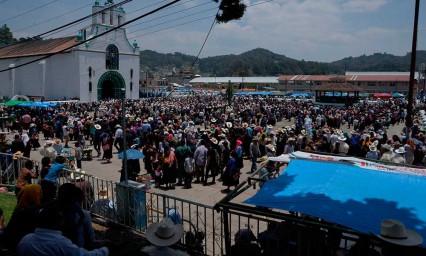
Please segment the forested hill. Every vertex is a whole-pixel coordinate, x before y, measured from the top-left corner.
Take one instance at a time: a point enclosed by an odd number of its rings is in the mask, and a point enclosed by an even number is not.
[[[274,76],[282,74],[343,74],[345,70],[352,71],[409,71],[410,67],[410,52],[403,56],[399,56],[383,53],[377,53],[368,56],[364,55],[357,57],[348,57],[341,60],[329,63],[299,60],[289,58],[284,55],[276,54],[266,49],[258,48],[236,55],[224,55],[199,59],[193,70],[198,73],[204,76]],[[164,54],[149,50],[141,51],[140,60],[141,66],[152,71],[181,71],[189,68],[195,59],[195,56],[186,55],[181,53],[172,53]],[[426,63],[426,51],[418,51],[417,58],[417,67],[422,63]]]

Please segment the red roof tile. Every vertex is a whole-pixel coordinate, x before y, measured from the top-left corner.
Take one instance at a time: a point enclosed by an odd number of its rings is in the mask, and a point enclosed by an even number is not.
[[[329,81],[336,78],[342,78],[348,81],[379,81],[383,82],[396,81],[402,81],[409,82],[409,75],[283,75],[278,78],[279,81]]]
[[[408,82],[409,80],[409,75],[347,75],[346,77],[346,81],[392,81],[404,81]]]
[[[72,37],[68,37],[52,39],[32,41],[20,43],[8,46],[0,49],[0,59],[31,56],[44,55],[57,52],[65,49],[76,44],[76,40],[74,36]]]

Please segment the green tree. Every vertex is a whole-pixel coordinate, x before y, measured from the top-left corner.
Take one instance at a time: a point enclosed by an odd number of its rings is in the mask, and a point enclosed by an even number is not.
[[[13,43],[15,41],[13,37],[13,35],[9,28],[8,28],[5,23],[0,29],[0,46],[7,45]]]

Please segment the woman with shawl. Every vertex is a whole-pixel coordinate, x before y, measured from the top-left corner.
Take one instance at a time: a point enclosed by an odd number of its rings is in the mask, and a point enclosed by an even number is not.
[[[176,182],[177,170],[177,160],[175,154],[170,148],[169,146],[165,146],[164,148],[164,152],[162,156],[162,163],[163,179],[163,183],[166,184],[166,189],[171,189],[175,188],[171,185]]]
[[[111,162],[110,160],[112,157],[112,150],[114,139],[112,138],[112,134],[107,135],[109,134],[104,133],[102,137],[102,148],[104,153],[102,158],[107,160],[106,164]]]

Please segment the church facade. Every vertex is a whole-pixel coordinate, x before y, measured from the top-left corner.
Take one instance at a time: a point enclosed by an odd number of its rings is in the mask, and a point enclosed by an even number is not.
[[[126,22],[126,14],[122,7],[110,8],[114,1],[107,1],[103,6],[97,0],[92,7],[93,16],[91,25],[79,31],[78,36],[33,41],[15,44],[0,49],[0,70],[10,69],[0,73],[0,97],[10,98],[17,94],[30,96],[41,97],[47,100],[79,99],[82,103],[112,98],[121,98],[124,92],[127,99],[139,99],[139,78],[140,70],[139,57],[140,51],[136,42],[130,43],[127,37],[125,27],[122,27],[96,38],[96,36],[113,29]],[[62,52],[41,60],[36,59],[58,52]],[[36,60],[35,62],[21,67],[19,65],[30,62]]]

